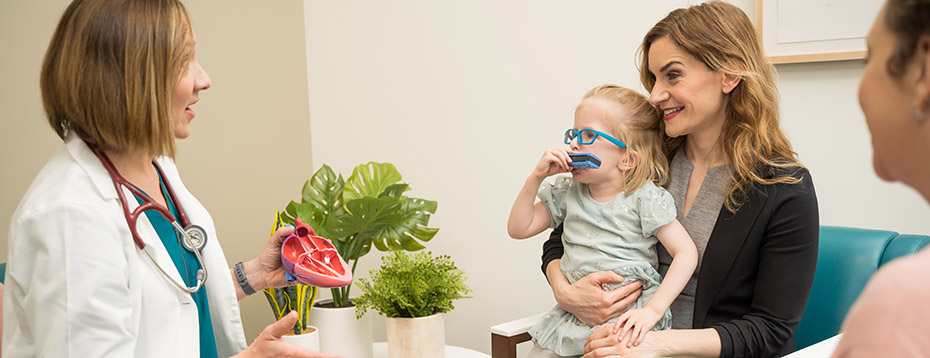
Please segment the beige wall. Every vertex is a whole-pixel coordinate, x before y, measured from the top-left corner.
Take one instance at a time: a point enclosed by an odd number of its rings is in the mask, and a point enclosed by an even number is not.
[[[289,200],[299,198],[299,189],[312,172],[310,144],[302,1],[296,0],[257,1],[236,0],[232,1],[186,1],[198,39],[198,58],[213,80],[213,88],[201,93],[191,137],[181,142],[177,159],[184,182],[211,212],[230,264],[254,257],[265,244],[275,210],[284,206]],[[68,1],[0,1],[0,135],[0,184],[0,261],[6,261],[8,221],[29,184],[60,141],[45,122],[38,86],[39,67],[50,37]],[[247,338],[251,341],[263,327],[273,321],[271,311],[261,294],[242,301]]]

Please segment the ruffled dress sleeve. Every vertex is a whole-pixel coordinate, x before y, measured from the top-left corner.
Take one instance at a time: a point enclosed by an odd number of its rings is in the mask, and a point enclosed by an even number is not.
[[[560,175],[547,178],[540,186],[537,196],[542,204],[548,209],[550,218],[550,228],[555,228],[564,221],[566,210],[566,197],[570,190],[575,184],[574,180],[569,175]]]
[[[657,186],[650,182],[640,188],[637,192],[638,196],[637,201],[639,206],[638,211],[640,217],[643,236],[648,237],[655,235],[658,230],[676,218],[677,213],[675,207],[674,199],[669,192],[662,188]]]

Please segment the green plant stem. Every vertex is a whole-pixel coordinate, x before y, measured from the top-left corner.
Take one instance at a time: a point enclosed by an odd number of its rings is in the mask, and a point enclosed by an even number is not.
[[[350,305],[350,300],[349,296],[351,287],[351,283],[348,285],[343,287],[335,288],[331,289],[333,300],[334,307],[346,307]],[[354,278],[357,265],[359,260],[353,260],[351,270],[353,276]]]

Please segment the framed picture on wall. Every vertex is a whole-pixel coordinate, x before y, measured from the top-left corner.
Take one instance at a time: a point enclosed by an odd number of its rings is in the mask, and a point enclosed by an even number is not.
[[[865,55],[866,47],[865,38],[885,0],[756,0],[756,25],[764,50],[774,64],[862,59]]]

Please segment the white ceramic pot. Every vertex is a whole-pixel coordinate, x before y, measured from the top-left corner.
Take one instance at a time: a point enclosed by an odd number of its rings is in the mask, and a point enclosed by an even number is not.
[[[444,327],[443,315],[441,313],[425,317],[413,318],[387,318],[387,330],[388,358],[443,358],[445,350]]]
[[[301,347],[315,351],[320,351],[320,330],[316,327],[308,325],[307,330],[313,330],[307,334],[306,332],[300,335],[288,335],[282,336],[282,339],[287,342]]]
[[[372,325],[370,316],[366,314],[360,319],[356,319],[356,311],[355,306],[335,308],[327,308],[314,306],[310,314],[309,324],[320,328],[320,351],[352,358],[372,358]],[[331,303],[331,300],[324,300],[319,303]]]

